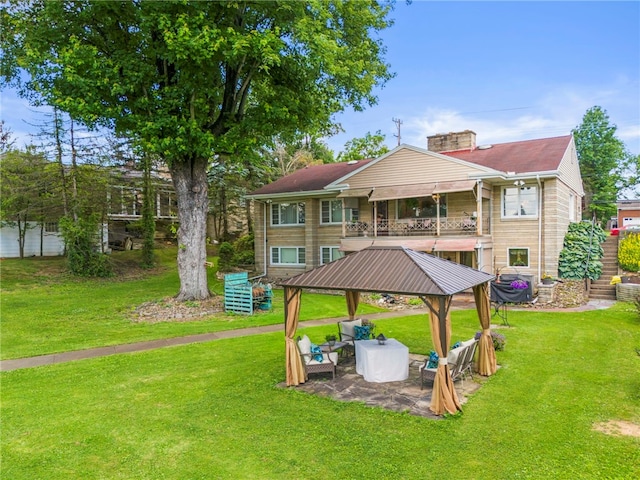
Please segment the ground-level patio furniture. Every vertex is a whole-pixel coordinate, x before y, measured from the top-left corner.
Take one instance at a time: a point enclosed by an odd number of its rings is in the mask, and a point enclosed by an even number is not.
[[[365,324],[362,319],[354,319],[356,320],[344,321],[338,321],[338,328],[340,342],[345,343],[344,347],[344,351],[351,354],[355,354],[355,341],[367,340],[372,338],[373,331],[371,330],[370,325]]]
[[[303,366],[305,370],[305,377],[313,373],[324,373],[328,372],[332,373],[332,378],[335,379],[336,367],[338,360],[338,352],[323,353],[319,347],[317,351],[312,351],[312,343],[306,334],[303,337],[298,339],[297,344],[303,362]]]
[[[491,317],[488,282],[494,279],[493,275],[431,255],[404,247],[371,246],[314,269],[287,279],[279,284],[284,287],[285,337],[285,365],[287,386],[294,386],[305,382],[303,363],[294,339],[299,320],[302,290],[308,288],[344,291],[349,318],[354,320],[358,305],[360,292],[369,292],[419,296],[429,310],[428,321],[432,336],[433,347],[437,354],[443,356],[450,350],[450,335],[451,329],[450,308],[453,295],[472,289],[482,331],[479,342],[477,368],[480,375],[488,376],[494,374],[497,368],[490,327]],[[449,370],[444,363],[438,366],[430,407],[431,411],[437,415],[448,413],[453,414],[462,410]]]
[[[356,372],[364,377],[367,382],[380,382],[405,381],[408,377],[409,355],[409,351],[407,347],[395,339],[387,339],[385,343],[381,344],[376,340],[360,340],[355,342],[356,362]]]
[[[324,343],[319,345],[323,353],[327,353],[336,352],[341,353],[346,346],[349,345],[345,342],[340,341],[336,341],[332,343],[326,342]]]
[[[447,365],[449,369],[452,381],[455,381],[460,378],[465,378],[467,374],[472,375],[473,361],[478,341],[474,338],[464,342],[459,346],[451,350],[447,356]],[[425,382],[433,382],[435,379],[437,368],[429,367],[429,357],[419,368],[421,373],[421,390],[424,386]]]

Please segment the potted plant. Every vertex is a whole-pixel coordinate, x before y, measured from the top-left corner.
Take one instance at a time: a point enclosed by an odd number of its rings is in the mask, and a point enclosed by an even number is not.
[[[554,278],[549,274],[545,272],[542,276],[542,278],[541,276],[542,284],[547,285],[553,284],[554,282]]]
[[[327,334],[325,338],[328,344],[332,347],[335,345],[336,341],[336,335],[331,334]]]

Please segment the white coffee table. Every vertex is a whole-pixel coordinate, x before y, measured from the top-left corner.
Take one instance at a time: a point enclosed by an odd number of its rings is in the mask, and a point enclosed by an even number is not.
[[[408,378],[409,360],[409,351],[407,347],[395,339],[387,339],[385,345],[380,345],[377,340],[360,340],[355,342],[356,366],[357,373],[363,376],[366,381],[379,383],[395,381],[403,381]]]

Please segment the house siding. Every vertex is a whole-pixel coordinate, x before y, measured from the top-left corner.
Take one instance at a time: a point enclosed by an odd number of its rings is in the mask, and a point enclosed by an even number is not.
[[[487,272],[514,273],[516,269],[508,266],[508,249],[520,247],[529,250],[529,266],[517,267],[517,273],[532,275],[537,282],[541,273],[557,274],[558,259],[572,213],[575,222],[581,219],[581,200],[583,193],[579,167],[573,141],[563,150],[559,150],[556,158],[563,155],[554,171],[531,172],[517,177],[538,188],[538,216],[534,218],[502,218],[502,187],[513,186],[513,180],[504,181],[504,176],[510,177],[508,172],[500,173],[483,167],[475,168],[460,160],[444,158],[437,154],[402,147],[390,154],[368,164],[364,168],[331,183],[331,189],[337,185],[348,186],[349,190],[361,189],[367,192],[374,188],[467,180],[474,177],[482,178],[481,210],[474,191],[446,193],[447,217],[459,221],[476,211],[488,225],[482,224],[484,234],[468,236],[469,232],[441,231],[441,238],[457,239],[474,238],[480,245],[478,266]],[[420,235],[397,236],[382,234],[376,238],[371,227],[367,235],[343,237],[342,225],[320,225],[320,201],[331,198],[315,190],[306,199],[295,196],[306,203],[306,221],[304,226],[290,227],[271,227],[269,216],[266,221],[267,237],[264,236],[264,207],[256,210],[256,265],[273,278],[286,278],[314,268],[321,264],[320,246],[348,246],[347,250],[370,244],[373,239],[380,244],[421,243]],[[306,265],[291,267],[270,265],[270,246],[305,246]],[[364,195],[358,198],[359,221],[372,226],[374,202],[370,202]],[[388,219],[397,219],[397,200],[391,198],[388,202]],[[429,231],[422,236],[426,249],[437,232]],[[266,243],[267,265],[264,265]],[[287,201],[296,201],[290,196],[286,196]]]
[[[2,226],[0,229],[0,257],[5,258],[17,258],[20,256],[18,227]],[[41,229],[39,224],[35,222],[28,222],[28,228],[25,233],[24,252],[25,257],[41,256]],[[56,233],[44,233],[42,239],[42,256],[60,256],[64,255],[64,242],[60,234]]]
[[[574,191],[577,196],[582,197],[584,194],[580,170],[574,141],[572,139],[558,167],[559,177],[570,189]]]
[[[352,175],[345,181],[352,189],[382,186],[391,186],[426,183],[441,181],[466,180],[470,175],[479,173],[481,170],[450,160],[443,159],[436,156],[414,151],[410,149],[402,149],[373,165],[368,166],[363,170]]]

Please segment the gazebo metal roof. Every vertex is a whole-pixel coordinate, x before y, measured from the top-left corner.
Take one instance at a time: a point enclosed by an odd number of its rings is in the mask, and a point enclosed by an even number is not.
[[[494,279],[493,275],[425,253],[416,251],[403,247],[390,247],[372,246],[357,252],[350,254],[338,260],[280,282],[281,286],[305,288],[315,288],[331,290],[349,290],[369,292],[380,292],[413,295],[450,296]]]

